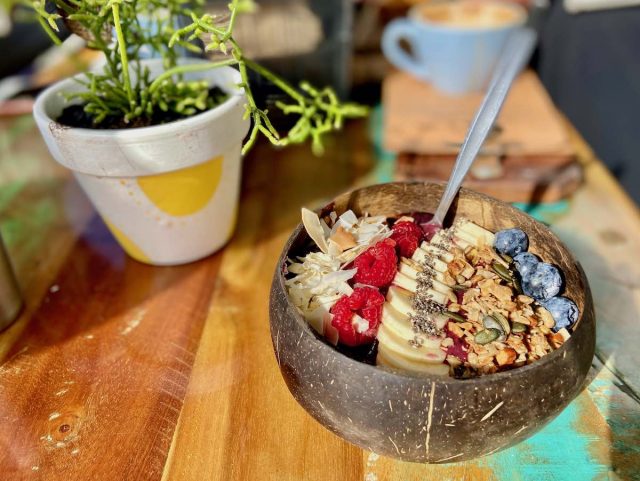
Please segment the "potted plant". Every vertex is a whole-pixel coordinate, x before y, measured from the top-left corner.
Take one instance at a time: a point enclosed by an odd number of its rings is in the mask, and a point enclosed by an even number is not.
[[[54,9],[46,8],[42,0],[22,0],[34,9],[42,26],[57,43],[58,22],[63,21],[72,32],[86,39],[88,47],[102,51],[106,62],[102,71],[90,72],[53,84],[38,97],[34,106],[34,117],[53,157],[73,173],[116,238],[129,255],[142,262],[158,265],[179,264],[199,259],[221,248],[233,234],[238,199],[242,154],[248,152],[260,134],[279,147],[311,140],[314,153],[322,150],[322,135],[341,127],[344,118],[363,116],[367,110],[355,104],[341,103],[330,88],[318,90],[303,82],[298,88],[246,57],[232,35],[236,18],[251,2],[232,0],[226,20],[203,12],[202,3],[179,0],[51,0]],[[248,81],[249,69],[265,77],[292,100],[276,104],[284,113],[297,116],[294,126],[283,136],[270,123],[267,111],[258,108]],[[180,51],[216,51],[221,52],[215,61],[181,58]]]

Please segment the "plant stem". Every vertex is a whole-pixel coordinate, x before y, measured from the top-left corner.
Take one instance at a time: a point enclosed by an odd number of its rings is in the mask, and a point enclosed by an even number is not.
[[[266,79],[270,81],[284,91],[285,93],[299,102],[304,101],[304,98],[300,95],[298,91],[282,78],[255,62],[242,57],[242,61],[252,70],[258,73]]]
[[[224,61],[189,64],[185,65],[179,65],[164,72],[153,80],[149,87],[149,92],[154,93],[162,83],[165,80],[177,74],[192,72],[206,71],[207,70],[227,66],[235,65],[239,63],[236,59],[229,59]]]
[[[127,94],[130,104],[133,105],[134,101],[129,72],[128,61],[126,49],[126,45],[120,21],[119,8],[119,4],[116,3],[112,6],[114,22],[114,26],[116,33],[121,60],[123,77]]]
[[[38,15],[37,17],[38,21],[49,37],[50,37],[54,44],[59,45],[63,44],[62,43],[60,39],[59,39],[50,26],[42,16]]]

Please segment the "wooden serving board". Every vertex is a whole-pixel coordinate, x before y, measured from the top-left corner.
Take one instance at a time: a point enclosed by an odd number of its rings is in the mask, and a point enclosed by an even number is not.
[[[385,108],[385,148],[395,153],[406,152],[434,155],[456,155],[467,131],[469,125],[483,98],[482,92],[459,96],[451,96],[443,94],[430,85],[402,72],[394,72],[383,83],[383,104]],[[526,158],[531,155],[536,156],[536,163],[564,163],[576,155],[562,126],[560,117],[535,73],[526,70],[514,83],[496,123],[496,133],[486,142],[483,150],[488,153],[509,157]]]
[[[515,82],[492,132],[472,169],[465,185],[508,201],[556,201],[574,192],[581,182],[581,169],[575,161],[575,153],[562,124],[562,119],[535,74],[527,70]],[[460,96],[448,96],[438,91],[430,85],[402,72],[394,72],[385,80],[383,88],[384,120],[384,143],[386,149],[398,154],[396,173],[398,179],[446,180],[473,117],[482,100],[483,93],[476,93]]]
[[[583,172],[581,167],[576,161],[561,165],[519,166],[509,160],[486,156],[477,158],[470,173],[462,184],[466,187],[484,193],[505,201],[529,203],[554,202],[568,197],[579,187],[583,180]],[[422,180],[447,181],[456,159],[450,157],[428,156],[403,153],[397,156],[394,176],[396,180]],[[486,178],[493,172],[497,172],[498,178]]]

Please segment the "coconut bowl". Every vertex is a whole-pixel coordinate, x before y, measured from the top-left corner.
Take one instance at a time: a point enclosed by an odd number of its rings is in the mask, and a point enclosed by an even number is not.
[[[442,463],[463,461],[493,453],[514,445],[533,435],[558,415],[579,393],[591,365],[595,347],[595,318],[591,293],[582,268],[563,244],[547,227],[509,204],[462,188],[444,224],[449,225],[458,217],[465,217],[494,232],[516,226],[528,233],[531,251],[561,269],[565,278],[564,294],[579,306],[580,315],[569,340],[558,349],[531,364],[511,370],[466,380],[445,377],[412,374],[366,364],[344,354],[315,333],[289,300],[284,283],[287,258],[302,254],[312,244],[301,224],[296,228],[286,244],[278,261],[271,289],[270,308],[270,326],[275,355],[283,377],[292,395],[308,413],[328,429],[349,442],[377,453],[401,460],[425,463]],[[435,212],[444,185],[424,183],[391,183],[362,188],[342,195],[322,209],[323,216],[333,210],[339,214],[350,209],[359,215],[366,213],[391,216],[414,211]]]

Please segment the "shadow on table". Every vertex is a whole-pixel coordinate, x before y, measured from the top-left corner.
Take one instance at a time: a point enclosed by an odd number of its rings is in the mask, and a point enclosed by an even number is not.
[[[365,120],[348,121],[342,132],[325,136],[323,140],[326,149],[322,157],[313,155],[309,144],[288,147],[284,149],[278,149],[264,142],[257,145],[245,160],[242,191],[242,205],[239,222],[259,223],[261,235],[267,240],[293,230],[300,221],[300,210],[302,206],[314,209],[325,205],[338,195],[363,182],[375,167],[376,161],[374,150],[364,126]],[[234,242],[254,242],[251,238],[242,239],[234,238]]]

